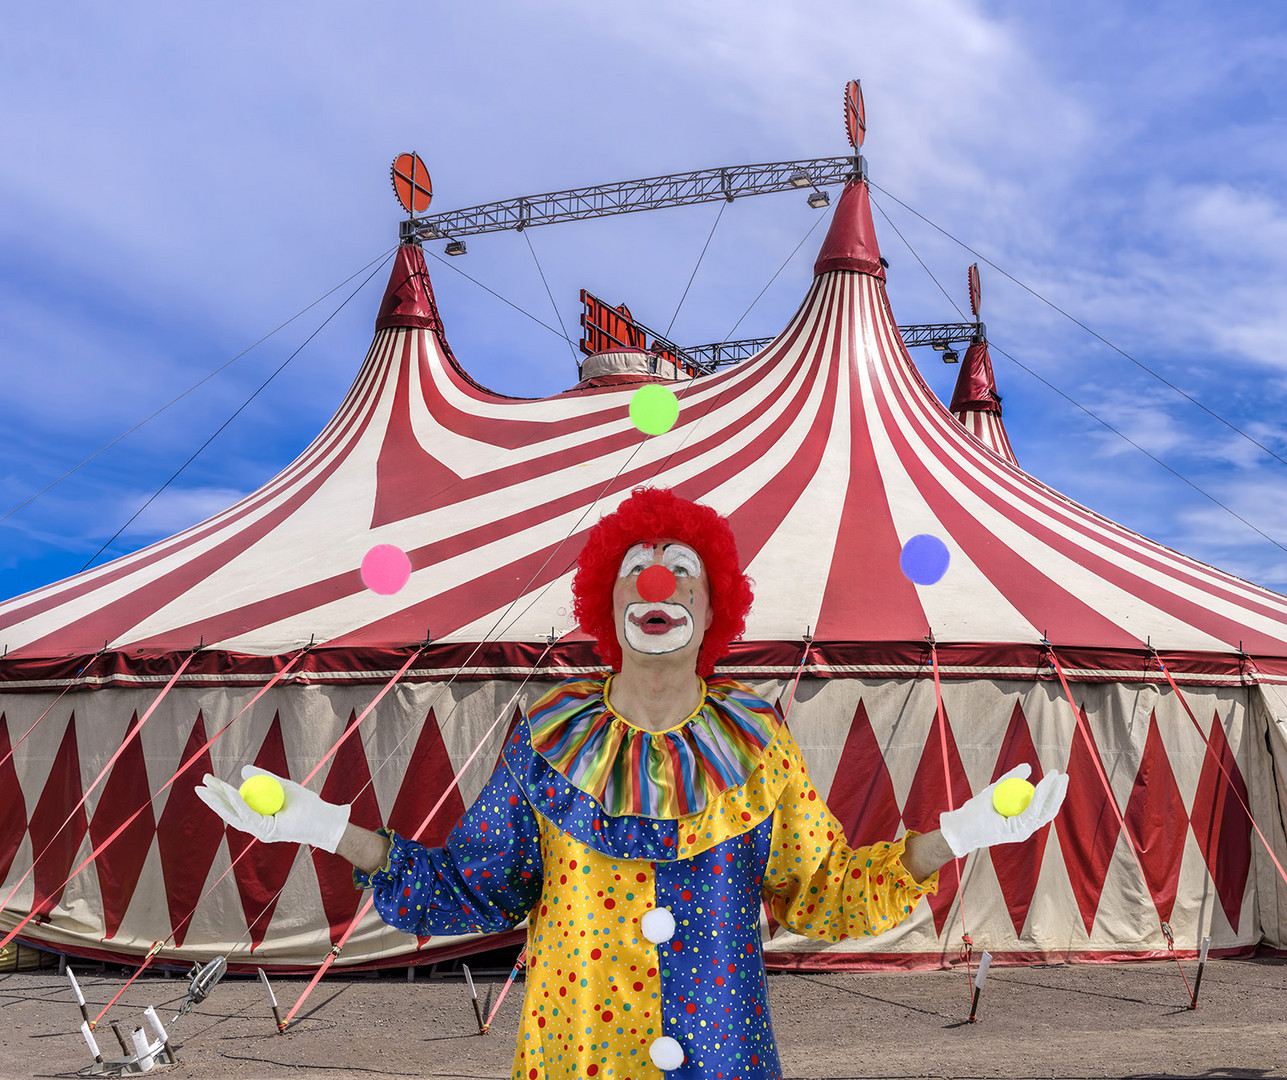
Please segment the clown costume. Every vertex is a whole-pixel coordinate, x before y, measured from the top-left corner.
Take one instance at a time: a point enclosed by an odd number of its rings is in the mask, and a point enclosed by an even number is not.
[[[799,748],[775,706],[713,668],[744,627],[752,596],[726,519],[663,488],[637,491],[590,531],[573,584],[575,614],[612,673],[564,682],[534,703],[508,740],[492,778],[441,848],[427,848],[386,829],[376,834],[349,824],[347,811],[286,780],[287,807],[267,823],[242,803],[232,786],[209,776],[198,793],[231,824],[266,839],[314,843],[354,861],[356,885],[373,890],[376,909],[389,924],[413,934],[434,936],[507,930],[528,919],[526,988],[512,1075],[517,1080],[604,1076],[619,1080],[768,1080],[782,1076],[771,1024],[759,927],[761,904],[794,933],[827,940],[883,933],[908,917],[921,897],[936,890],[938,866],[977,847],[1025,839],[1057,814],[1067,777],[1048,774],[1023,814],[1003,819],[991,806],[991,787],[940,818],[940,831],[852,849],[812,782]]]

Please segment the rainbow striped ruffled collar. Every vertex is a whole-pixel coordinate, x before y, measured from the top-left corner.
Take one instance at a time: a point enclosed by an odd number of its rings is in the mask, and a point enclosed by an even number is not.
[[[716,796],[747,781],[782,720],[775,708],[744,685],[726,677],[703,682],[704,702],[685,722],[664,732],[652,733],[635,727],[614,713],[607,702],[610,677],[570,681],[557,686],[527,712],[533,749],[574,785],[594,797],[610,815],[635,815],[669,819],[700,811]]]

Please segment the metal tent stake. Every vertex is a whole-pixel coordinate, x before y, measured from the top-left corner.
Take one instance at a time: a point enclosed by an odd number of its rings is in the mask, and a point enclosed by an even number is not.
[[[981,995],[992,958],[989,952],[984,950],[981,955],[976,975],[974,981],[974,988],[970,1013],[968,1023],[975,1023],[977,1010]]]
[[[483,1019],[478,1002],[477,995],[470,971],[467,965],[461,964],[471,997],[471,1001],[476,1017],[478,1025],[478,1033],[481,1035],[486,1033],[486,1025]]]
[[[166,1031],[155,1011],[154,1007],[148,1006],[144,1011],[144,1015],[165,1056],[166,1061],[170,1064],[178,1064],[178,1059],[171,1045]],[[151,1052],[155,1054],[155,1049]]]
[[[273,990],[264,969],[258,968],[258,975],[266,991],[279,1034],[284,1031],[284,1024],[279,1009],[278,1003]]]
[[[113,1022],[111,1028],[121,1046],[123,1057],[105,1059],[91,1029],[89,1021],[83,1021],[79,1029],[96,1063],[84,1075],[127,1077],[149,1072],[155,1068],[168,1069],[180,1063],[169,1041],[168,1035],[152,1007],[148,1007],[144,1012],[146,1027],[134,1028],[128,1039],[117,1023]]]
[[[137,1061],[139,1072],[148,1072],[155,1066],[154,1056],[142,1028],[137,1028],[132,1031],[132,1040]]]
[[[1174,946],[1174,935],[1172,929],[1166,921],[1162,921],[1160,926],[1166,940],[1170,956],[1174,960],[1181,975],[1189,1000],[1188,1008],[1193,1008],[1196,997],[1194,990],[1190,987],[1182,965]]]
[[[91,1031],[94,1025],[87,1008],[86,1002],[73,970],[68,966],[66,969],[66,973],[69,979],[83,1019]]]
[[[104,1059],[91,1030],[89,1020],[81,1022],[81,1032],[97,1064],[103,1064]]]
[[[105,1060],[92,1032],[92,1022],[88,1017],[83,996],[72,972],[69,968],[67,972],[85,1018],[81,1025],[81,1032],[95,1060],[92,1075],[112,1075],[123,1077],[148,1072],[155,1068],[168,1069],[180,1064],[167,1031],[153,1006],[143,1009],[144,1025],[133,1029],[128,1039],[117,1022],[109,1024],[125,1056]],[[226,960],[221,955],[205,965],[194,964],[187,994],[175,1021],[207,997],[226,971]]]
[[[1190,1009],[1196,1009],[1202,978],[1211,940],[1208,935],[1202,938],[1199,955],[1199,965],[1191,997]]]

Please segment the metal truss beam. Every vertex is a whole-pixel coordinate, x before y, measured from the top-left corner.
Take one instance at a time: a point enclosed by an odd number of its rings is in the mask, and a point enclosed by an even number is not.
[[[709,371],[737,362],[756,354],[767,346],[774,338],[758,338],[736,341],[728,341],[671,349],[699,370]],[[900,326],[899,330],[907,347],[933,345],[939,352],[958,345],[967,345],[977,340],[986,340],[985,324],[981,323],[932,324]]]
[[[963,344],[986,340],[986,328],[982,322],[975,323],[929,324],[900,326],[899,331],[907,347],[934,345],[942,351],[944,346]]]
[[[646,334],[649,341],[648,351],[668,354],[689,365],[698,374],[709,374],[720,368],[753,356],[769,345],[775,338],[769,337],[718,342],[701,345],[679,346],[636,320],[633,324]],[[986,340],[985,324],[981,323],[927,324],[898,327],[907,347],[931,345],[941,352],[955,345],[967,345],[973,342]],[[620,347],[628,344],[622,341],[616,341]]]
[[[835,157],[710,169],[557,192],[480,205],[436,215],[402,221],[400,234],[403,242],[455,238],[478,233],[511,230],[580,219],[713,201],[801,188],[816,188],[843,183],[861,170],[861,158]]]
[[[713,370],[739,361],[758,353],[771,342],[774,338],[758,338],[735,341],[727,341],[695,346],[686,346],[683,351],[696,365]]]

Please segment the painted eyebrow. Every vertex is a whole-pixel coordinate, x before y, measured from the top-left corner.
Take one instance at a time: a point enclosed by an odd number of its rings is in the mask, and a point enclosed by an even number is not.
[[[633,545],[624,553],[618,571],[619,574],[633,563],[640,561],[641,557],[645,555],[645,550],[638,550],[637,554],[631,555],[639,549],[646,549],[649,561],[651,561],[651,553],[656,550],[654,545],[642,541],[641,543]]]
[[[663,545],[663,553],[672,548],[683,548],[685,556],[690,555],[695,562],[699,570],[703,568],[703,564],[700,555],[691,546],[678,542]]]

